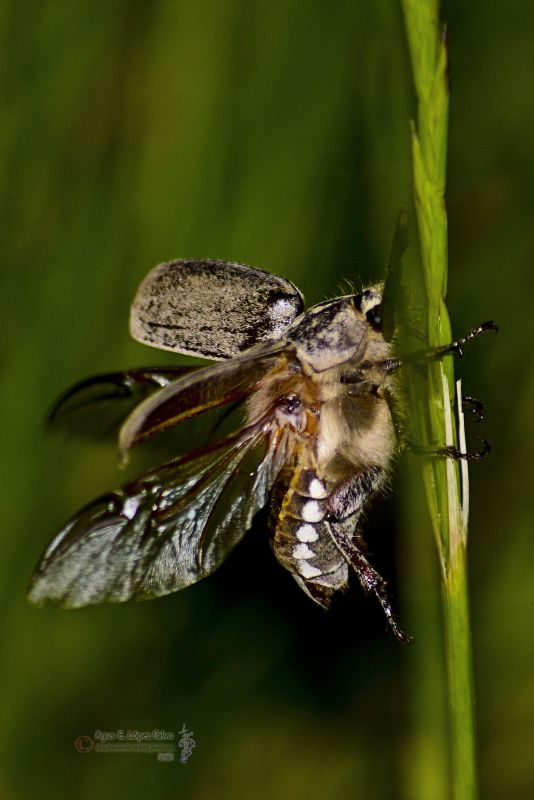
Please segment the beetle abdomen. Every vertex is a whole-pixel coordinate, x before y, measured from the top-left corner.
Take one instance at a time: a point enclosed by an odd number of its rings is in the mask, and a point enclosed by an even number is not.
[[[348,563],[332,539],[329,526],[325,519],[330,490],[326,483],[309,467],[297,466],[285,490],[279,485],[273,500],[274,536],[273,547],[276,558],[291,574],[308,595],[321,606],[328,607],[334,593],[346,585],[348,578]]]

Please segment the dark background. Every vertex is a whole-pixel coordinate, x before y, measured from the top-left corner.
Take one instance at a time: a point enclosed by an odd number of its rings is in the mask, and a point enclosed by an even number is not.
[[[207,1],[7,2],[0,11],[3,110],[0,134],[2,242],[2,464],[0,749],[5,759],[0,791],[3,798],[62,797],[312,798],[441,798],[443,697],[423,673],[432,661],[430,632],[407,649],[389,639],[376,604],[355,587],[328,616],[313,607],[274,561],[260,530],[252,532],[215,577],[179,594],[155,602],[68,612],[29,608],[24,593],[39,553],[66,518],[93,497],[121,482],[112,445],[44,435],[45,409],[68,384],[92,373],[145,364],[180,362],[129,340],[127,312],[137,284],[152,265],[171,258],[204,256],[247,262],[290,277],[313,303],[338,292],[342,280],[364,281],[382,278],[398,208],[411,202],[409,120],[415,109],[400,7],[392,0],[354,3]],[[488,411],[483,433],[493,442],[492,456],[471,468],[470,563],[482,796],[529,798],[534,784],[533,556],[532,376],[534,229],[533,4],[448,3],[441,9],[449,31],[452,90],[448,194],[450,242],[449,309],[456,334],[494,317],[502,332],[472,345],[458,369],[470,393],[484,400]],[[430,529],[405,524],[402,459],[398,494],[375,507],[366,527],[376,563],[393,581],[406,625],[418,631],[427,598],[412,591],[418,570],[435,578]],[[159,764],[153,755],[79,754],[72,740],[100,729],[179,730],[185,722],[198,744],[188,764]],[[424,734],[424,716],[437,739]],[[415,241],[407,258],[418,258]]]

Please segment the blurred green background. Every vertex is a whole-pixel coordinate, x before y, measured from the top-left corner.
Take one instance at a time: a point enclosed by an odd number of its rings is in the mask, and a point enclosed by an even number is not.
[[[113,446],[44,434],[43,417],[54,398],[72,382],[92,373],[139,365],[179,362],[128,340],[128,307],[137,284],[153,264],[173,258],[206,256],[252,263],[295,280],[311,303],[333,295],[343,279],[362,282],[382,278],[398,208],[410,203],[409,118],[415,109],[401,14],[395,0],[269,3],[240,0],[112,0],[108,3],[5,1],[0,8],[3,107],[0,131],[2,242],[2,363],[1,708],[2,798],[113,796],[135,798],[413,798],[444,799],[443,698],[439,686],[439,612],[432,606],[436,573],[429,526],[405,523],[408,489],[401,459],[396,493],[370,512],[366,534],[377,565],[392,581],[405,625],[419,637],[416,646],[404,649],[388,637],[375,602],[355,588],[326,616],[312,605],[274,561],[261,531],[251,533],[214,577],[184,592],[152,603],[68,611],[29,608],[25,587],[41,550],[66,518],[92,498],[120,483]],[[481,434],[492,440],[494,454],[471,468],[470,563],[482,797],[531,798],[534,784],[534,536],[532,436],[533,423],[534,153],[534,5],[454,1],[441,9],[449,31],[452,84],[448,200],[450,235],[449,307],[456,334],[494,317],[502,333],[473,344],[458,367],[466,391],[484,400],[488,413]],[[153,755],[79,754],[72,741],[97,729],[179,730],[184,723],[194,734],[197,746],[187,765],[158,763]],[[415,240],[407,259],[418,259]]]

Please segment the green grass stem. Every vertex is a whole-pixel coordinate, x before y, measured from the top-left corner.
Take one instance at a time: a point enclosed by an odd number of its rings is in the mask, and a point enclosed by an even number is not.
[[[412,125],[413,182],[426,300],[426,326],[429,347],[434,347],[451,340],[451,329],[445,301],[447,285],[447,218],[445,205],[446,163],[449,98],[445,33],[439,22],[439,6],[435,0],[402,0],[417,99],[417,119]],[[467,465],[463,462],[461,470],[452,459],[428,458],[423,467],[423,477],[442,574],[445,649],[447,660],[448,730],[450,753],[450,792],[454,800],[475,800],[477,793],[476,755],[471,646],[466,551],[468,507],[468,486]],[[444,363],[430,363],[428,369],[426,412],[426,439],[432,447],[458,442],[465,448],[460,388],[457,395],[458,433],[453,423],[454,387],[452,358],[447,358]],[[425,787],[420,787],[420,796],[425,798]]]

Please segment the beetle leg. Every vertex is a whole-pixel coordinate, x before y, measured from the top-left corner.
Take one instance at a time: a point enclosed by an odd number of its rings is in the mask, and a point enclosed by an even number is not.
[[[411,452],[417,455],[433,456],[449,458],[456,460],[476,460],[484,458],[491,452],[491,445],[486,439],[480,439],[482,446],[479,451],[469,451],[463,452],[453,446],[444,446],[436,448],[429,448],[410,442],[405,443],[406,448]]]
[[[454,355],[460,358],[464,355],[462,347],[480,336],[484,333],[491,330],[498,333],[498,328],[492,321],[488,321],[474,328],[461,338],[443,346],[428,350],[420,351],[409,354],[403,358],[387,359],[376,366],[382,366],[386,373],[391,373],[403,366],[408,366],[422,361],[431,360],[439,360],[448,355]]]
[[[471,451],[463,452],[452,446],[441,447],[434,451],[436,455],[441,456],[455,460],[476,460],[484,458],[491,452],[491,444],[485,439],[480,439],[482,446],[479,451]]]
[[[387,583],[368,561],[347,531],[345,524],[331,524],[332,535],[337,545],[358,576],[361,585],[365,592],[373,592],[379,601],[391,629],[396,639],[403,643],[410,643],[414,640],[404,632],[393,610],[389,596],[386,589]]]
[[[330,526],[331,534],[337,546],[356,573],[364,591],[374,593],[381,605],[391,629],[398,640],[409,644],[413,639],[403,631],[393,611],[390,599],[386,589],[387,583],[369,563],[362,551],[366,548],[363,538],[358,531],[357,523],[366,499],[378,488],[383,478],[383,472],[378,466],[359,473],[343,483],[331,496],[328,501],[326,519]]]
[[[470,411],[475,417],[475,422],[479,422],[483,420],[484,416],[485,408],[482,402],[470,396],[466,395],[462,397],[462,402],[464,409]]]

